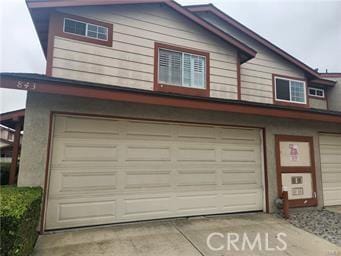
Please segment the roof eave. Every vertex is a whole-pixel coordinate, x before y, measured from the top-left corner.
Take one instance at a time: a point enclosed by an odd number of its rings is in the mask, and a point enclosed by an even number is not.
[[[283,106],[261,103],[252,102],[228,99],[211,98],[158,92],[138,89],[85,82],[74,80],[50,77],[43,75],[32,74],[4,73],[0,73],[0,86],[4,88],[14,89],[18,89],[18,81],[25,82],[26,87],[21,87],[22,90],[51,94],[66,95],[78,97],[95,98],[99,100],[108,100],[157,105],[207,110],[272,117],[277,118],[284,118],[324,122],[341,123],[341,112]]]

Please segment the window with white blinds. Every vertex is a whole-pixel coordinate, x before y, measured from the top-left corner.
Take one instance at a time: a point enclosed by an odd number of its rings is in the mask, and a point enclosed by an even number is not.
[[[158,77],[159,83],[193,88],[206,89],[206,57],[198,55],[191,54],[184,52],[180,52],[163,49],[159,49],[159,79]]]

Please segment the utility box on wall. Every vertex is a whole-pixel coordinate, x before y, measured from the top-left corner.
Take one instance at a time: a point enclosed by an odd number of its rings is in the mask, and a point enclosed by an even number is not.
[[[310,173],[282,173],[282,182],[283,190],[289,191],[288,192],[288,196],[289,200],[302,199],[306,199],[311,198],[313,197],[312,182],[312,178]]]

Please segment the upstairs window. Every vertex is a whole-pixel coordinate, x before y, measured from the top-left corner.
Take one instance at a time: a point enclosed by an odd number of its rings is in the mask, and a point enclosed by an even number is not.
[[[308,88],[309,96],[311,96],[320,98],[324,98],[325,97],[325,93],[324,89],[310,87]]]
[[[278,77],[274,77],[275,83],[275,100],[277,101],[291,103],[304,104],[308,103],[306,101],[306,85],[305,81]]]
[[[200,89],[206,89],[206,57],[185,52],[181,52],[165,49],[159,48],[159,73],[158,82],[162,84],[186,87]]]
[[[108,39],[108,28],[106,27],[101,26],[89,23],[76,20],[68,18],[64,18],[64,27],[63,32],[68,33],[99,40],[107,41]]]

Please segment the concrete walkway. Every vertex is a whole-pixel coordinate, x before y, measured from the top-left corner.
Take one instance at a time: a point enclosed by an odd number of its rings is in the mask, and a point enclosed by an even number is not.
[[[258,213],[256,214],[232,215],[191,218],[184,218],[171,220],[135,223],[60,232],[41,236],[39,238],[33,255],[47,255],[51,256],[68,255],[93,255],[144,256],[161,256],[165,255],[174,256],[189,256],[240,255],[291,255],[295,256],[328,255],[341,255],[341,248],[314,235],[297,228],[285,221],[271,215]],[[244,233],[248,235],[249,241],[253,241],[259,231],[261,251],[258,244],[252,252],[247,245],[242,251],[242,241],[237,242],[228,251],[227,238],[229,233],[233,239],[238,235],[242,238]],[[287,235],[280,238],[287,243],[287,250],[279,251],[276,247],[283,248],[283,243],[279,242],[278,237],[281,232]],[[211,250],[207,244],[207,237],[214,232],[210,242]],[[269,241],[267,247],[266,236]],[[266,251],[266,247],[272,250]],[[216,251],[213,249],[221,249]]]

